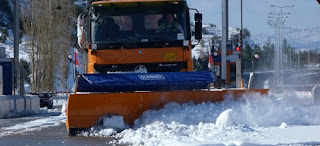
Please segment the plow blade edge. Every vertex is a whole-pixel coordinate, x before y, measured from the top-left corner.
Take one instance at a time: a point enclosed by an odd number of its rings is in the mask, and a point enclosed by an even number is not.
[[[73,94],[69,95],[67,109],[67,114],[66,127],[70,134],[72,129],[86,129],[96,125],[99,118],[105,115],[112,115],[123,116],[124,122],[129,125],[133,125],[134,120],[138,119],[143,112],[149,110],[156,110],[162,108],[166,104],[170,102],[175,102],[180,104],[187,103],[192,101],[196,104],[209,101],[212,102],[222,102],[227,95],[231,95],[235,99],[239,98],[245,94],[254,93],[254,92],[259,93],[263,95],[267,95],[269,90],[267,89],[252,89],[248,90],[244,89],[234,89],[232,90],[226,90],[204,91],[186,91],[164,92],[142,92],[120,93],[89,94]]]

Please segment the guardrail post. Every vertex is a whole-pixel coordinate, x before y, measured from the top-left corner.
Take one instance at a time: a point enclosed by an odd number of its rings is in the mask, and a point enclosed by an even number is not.
[[[317,86],[313,88],[312,91],[313,103],[315,104],[319,104],[320,106],[320,86]]]

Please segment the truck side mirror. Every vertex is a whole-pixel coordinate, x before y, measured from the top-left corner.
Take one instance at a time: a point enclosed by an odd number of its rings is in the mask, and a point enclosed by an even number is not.
[[[194,15],[195,22],[202,22],[202,14],[200,13],[195,13],[195,17]]]
[[[202,22],[195,22],[195,39],[197,40],[201,40],[202,38]]]
[[[195,18],[195,39],[197,40],[201,40],[202,38],[202,14],[200,13],[195,13],[194,20]]]

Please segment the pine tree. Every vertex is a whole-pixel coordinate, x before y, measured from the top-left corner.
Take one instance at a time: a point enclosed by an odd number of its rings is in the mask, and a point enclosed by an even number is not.
[[[250,31],[246,28],[243,29],[243,35],[242,33],[243,38],[246,38],[251,36],[251,35]]]
[[[30,66],[28,62],[24,60],[20,60],[20,67],[22,67],[24,72],[24,79],[26,83],[30,83],[31,81],[29,76],[31,73]]]
[[[0,27],[4,27],[11,28],[13,27],[13,10],[11,6],[13,5],[12,2],[14,1],[10,0],[0,0],[0,9],[1,13],[0,18]]]
[[[260,46],[259,45],[255,45],[254,47],[254,51],[252,52],[252,56],[254,63],[253,61],[254,65],[253,63],[254,70],[264,69],[264,66],[260,63],[262,63],[261,58],[262,50]],[[259,58],[255,58],[255,54],[258,54],[259,56]]]
[[[5,28],[0,28],[0,31],[2,35],[0,37],[0,41],[1,43],[5,43],[5,41],[6,41],[8,36],[9,36],[8,30],[5,26]]]
[[[261,52],[260,58],[260,62],[261,66],[264,66],[266,70],[273,70],[274,68],[274,62],[275,64],[274,59],[275,51],[274,46],[271,42],[271,38],[269,37],[267,41],[265,43],[263,47],[262,54]]]
[[[244,27],[242,36],[243,38],[243,46],[245,46],[241,48],[242,50],[242,65],[243,71],[251,71],[252,63],[252,49],[250,45],[247,43],[249,42],[244,40],[249,39],[250,39],[250,35],[251,35],[250,31],[246,28],[245,29]]]
[[[252,50],[250,45],[248,44],[246,44],[244,50],[242,52],[242,64],[244,71],[250,71],[251,69],[253,56],[252,58]]]

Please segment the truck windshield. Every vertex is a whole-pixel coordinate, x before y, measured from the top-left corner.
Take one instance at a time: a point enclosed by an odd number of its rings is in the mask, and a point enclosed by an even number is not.
[[[189,39],[190,35],[190,28],[188,28],[189,22],[188,23],[189,15],[187,9],[176,11],[170,10],[166,11],[160,8],[158,10],[154,8],[132,9],[122,9],[118,10],[103,8],[96,8],[95,13],[98,19],[91,21],[91,37],[92,43],[100,44],[121,43],[131,43],[164,42],[181,40],[185,40]]]

